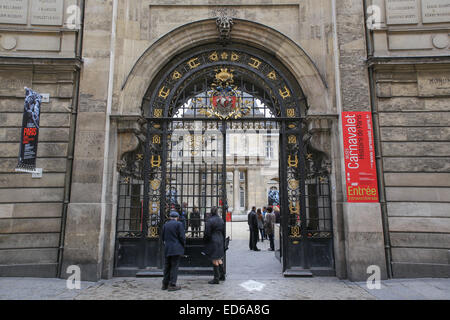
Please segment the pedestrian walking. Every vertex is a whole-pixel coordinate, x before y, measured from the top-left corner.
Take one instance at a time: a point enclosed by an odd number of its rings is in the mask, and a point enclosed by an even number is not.
[[[265,237],[264,232],[264,218],[262,214],[262,212],[260,208],[258,208],[257,211],[257,218],[258,230],[259,228],[261,242],[263,242]]]
[[[162,284],[162,290],[176,291],[181,289],[181,287],[176,285],[178,274],[178,269],[181,257],[184,253],[185,245],[185,231],[182,223],[178,221],[179,216],[178,211],[172,210],[169,216],[169,220],[164,225],[162,231],[162,238],[164,245],[165,262],[164,267],[164,276]]]
[[[273,208],[269,207],[266,214],[265,219],[264,225],[265,227],[265,232],[269,239],[270,245],[269,251],[274,251],[274,236],[275,226],[274,226],[276,219],[275,215],[273,212]]]
[[[222,218],[218,216],[217,207],[211,207],[211,215],[207,222],[205,226],[204,239],[205,245],[203,253],[209,257],[212,262],[213,266],[214,278],[207,283],[211,284],[219,284],[219,280],[225,281],[225,273],[223,263],[223,258],[225,254],[224,240],[225,236],[225,226]]]
[[[253,206],[251,211],[249,212],[248,217],[248,222],[250,234],[249,245],[250,250],[256,251],[260,251],[261,250],[257,248],[258,234],[259,232],[257,219],[256,212],[256,207]]]

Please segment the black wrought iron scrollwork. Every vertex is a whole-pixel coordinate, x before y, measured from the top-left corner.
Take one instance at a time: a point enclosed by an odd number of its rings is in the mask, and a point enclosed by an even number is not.
[[[145,217],[147,229],[146,230],[146,238],[155,239],[159,238],[161,227],[162,227],[161,208],[164,205],[163,198],[165,194],[164,190],[163,171],[164,134],[162,124],[158,121],[153,121],[149,123],[147,136],[146,151],[146,155],[145,188],[147,195],[144,199],[148,199],[144,204]]]
[[[136,150],[125,153],[118,162],[117,166],[119,173],[118,211],[117,220],[117,237],[122,238],[140,238],[143,234],[143,218],[142,214],[143,202],[143,184],[144,179],[143,175],[144,169],[144,143],[140,142]]]
[[[152,102],[147,113],[151,118],[170,118],[185,115],[181,112],[187,103],[194,107],[190,117],[195,118],[201,116],[195,112],[195,105],[201,105],[196,96],[209,90],[214,91],[212,87],[218,83],[217,79],[227,82],[222,76],[226,75],[233,79],[232,90],[236,85],[241,91],[234,91],[244,99],[242,106],[246,104],[242,91],[252,95],[271,108],[274,117],[288,117],[298,121],[305,111],[299,110],[299,104],[304,107],[303,93],[293,90],[283,72],[277,69],[273,63],[265,57],[244,51],[240,47],[227,46],[222,49],[217,48],[201,51],[185,57],[161,75],[160,79],[154,90],[148,93],[148,99]],[[203,104],[212,104],[205,100]],[[216,85],[216,92],[220,91]],[[217,116],[214,112],[212,115]]]
[[[307,215],[306,216],[306,234],[308,238],[332,238],[332,223],[331,206],[330,183],[329,179],[330,169],[325,154],[313,148],[309,142],[310,137],[307,137],[304,142],[305,174],[305,195]]]
[[[304,209],[302,204],[303,190],[303,169],[302,171],[303,162],[301,150],[302,148],[300,131],[295,129],[291,130],[286,131],[287,145],[287,162],[286,166],[287,176],[287,199],[289,216],[288,214],[289,237],[295,239],[302,237],[303,225],[302,227],[304,213]]]

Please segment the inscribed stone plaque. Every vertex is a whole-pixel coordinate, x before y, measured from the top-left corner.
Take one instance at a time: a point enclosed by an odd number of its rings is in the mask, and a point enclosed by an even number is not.
[[[422,0],[422,13],[423,23],[433,23],[446,22],[450,22],[450,0]]]
[[[27,24],[28,0],[0,0],[0,23],[9,24]]]
[[[0,96],[9,97],[24,97],[25,93],[24,86],[31,86],[32,80],[32,71],[23,71],[11,69],[12,70],[6,70],[0,71]],[[5,115],[3,114],[0,120],[0,124],[5,118]]]
[[[36,25],[53,25],[58,26],[62,25],[63,19],[63,10],[64,0],[33,0],[32,4],[31,17],[31,24]]]
[[[450,72],[446,72],[442,71],[443,72],[435,71],[436,72],[428,71],[422,71],[424,72],[419,72],[418,79],[419,96],[446,96],[450,94]]]
[[[403,24],[417,24],[419,20],[418,19],[418,7],[417,0],[386,0],[386,22],[388,25]]]

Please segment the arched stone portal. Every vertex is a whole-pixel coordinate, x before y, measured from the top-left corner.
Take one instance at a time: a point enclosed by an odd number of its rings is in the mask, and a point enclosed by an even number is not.
[[[191,48],[217,41],[218,35],[215,19],[208,19],[185,25],[174,30],[159,39],[148,48],[137,61],[126,78],[114,102],[119,115],[140,115],[142,110],[141,100],[135,97],[143,97],[157,74],[167,63],[177,55]],[[329,89],[314,63],[307,53],[293,41],[279,32],[267,26],[246,20],[236,19],[232,32],[232,38],[234,42],[247,44],[271,53],[291,72],[308,98],[308,116],[334,114],[334,108],[330,100]]]
[[[302,49],[278,32],[259,24],[238,20],[233,31],[233,41],[226,45],[217,42],[217,33],[215,20],[204,20],[178,28],[155,43],[138,60],[125,81],[118,99],[118,118],[142,114],[147,120],[147,140],[131,153],[119,154],[122,166],[119,187],[119,201],[122,196],[120,190],[133,194],[135,198],[141,199],[141,211],[153,213],[147,218],[134,211],[132,220],[138,220],[142,224],[120,229],[122,224],[129,220],[119,213],[116,252],[116,275],[126,275],[120,270],[128,272],[132,265],[140,268],[161,268],[161,247],[159,232],[167,210],[177,197],[177,190],[169,186],[171,173],[167,164],[171,156],[166,146],[174,132],[175,123],[181,122],[184,129],[186,122],[197,120],[216,124],[216,129],[224,134],[229,122],[239,117],[222,117],[214,112],[200,118],[192,117],[185,119],[187,112],[177,118],[177,110],[184,107],[195,95],[192,83],[212,82],[211,73],[221,80],[218,69],[232,77],[231,70],[241,77],[241,82],[260,85],[254,96],[266,102],[273,115],[273,119],[243,116],[243,120],[255,124],[255,120],[274,122],[281,132],[280,146],[285,150],[280,158],[280,181],[281,195],[283,259],[283,271],[292,274],[297,270],[316,269],[317,274],[334,274],[331,215],[331,191],[328,183],[330,171],[324,166],[326,157],[303,138],[308,128],[306,116],[331,113],[326,86],[314,64]],[[221,206],[225,218],[226,205],[222,194],[216,190],[217,205]],[[198,258],[189,260],[186,265],[195,268],[201,266]],[[189,251],[189,257],[200,256],[200,252]],[[226,176],[226,163],[222,162],[220,168]],[[241,85],[238,90],[243,96],[245,85]],[[191,248],[200,246],[193,238]],[[139,205],[136,203],[130,207],[130,213]],[[135,97],[143,97],[141,106]],[[170,188],[170,196],[166,197],[166,188]],[[129,183],[134,179],[135,190]],[[319,221],[324,222],[323,227],[319,228]],[[135,253],[144,252],[140,256]]]

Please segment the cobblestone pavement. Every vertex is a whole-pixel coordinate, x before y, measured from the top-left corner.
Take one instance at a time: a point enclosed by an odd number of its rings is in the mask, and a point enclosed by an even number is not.
[[[272,252],[268,251],[268,241],[258,243],[261,252],[256,252],[248,250],[248,234],[247,223],[236,222],[231,226],[228,222],[228,233],[231,237],[230,247],[227,257],[228,276],[226,281],[218,285],[209,285],[207,282],[211,277],[199,276],[180,276],[178,282],[183,289],[175,292],[161,291],[161,278],[116,278],[95,282],[83,282],[80,290],[70,290],[66,288],[66,281],[59,279],[13,278],[0,278],[0,299],[25,300],[39,299],[60,300],[114,299],[151,300],[181,299],[186,300],[290,300],[331,299],[335,300],[348,299],[450,299],[450,279],[399,279],[383,281],[381,289],[369,290],[364,282],[358,283],[340,280],[334,277],[294,278],[284,278],[281,273],[281,265]]]

